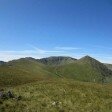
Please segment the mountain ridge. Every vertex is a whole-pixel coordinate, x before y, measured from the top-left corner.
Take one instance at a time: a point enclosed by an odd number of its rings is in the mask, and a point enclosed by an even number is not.
[[[65,64],[72,63],[78,59],[76,59],[71,57],[63,56],[52,56],[50,57],[44,58],[37,60],[40,62],[46,65],[50,65],[52,66],[55,65],[53,66],[57,65],[61,65]]]
[[[17,59],[18,60],[11,60],[13,61],[6,62],[0,65],[0,82],[1,86],[2,84],[11,85],[9,84],[16,85],[26,83],[39,80],[45,80],[55,78],[68,78],[81,81],[89,82],[104,83],[108,83],[112,82],[112,71],[106,66],[102,63],[95,59],[89,56],[86,56],[79,59],[75,59],[75,58],[59,56],[60,57],[54,56],[46,58],[38,59],[37,59],[29,57]]]
[[[112,76],[112,71],[107,68],[104,64],[93,58],[89,56],[85,56],[83,57],[78,60],[77,60],[73,63],[68,64],[66,65],[62,65],[58,67],[51,67],[50,70],[54,73],[60,76],[61,77],[73,78],[77,80],[87,81],[98,82],[109,82]]]

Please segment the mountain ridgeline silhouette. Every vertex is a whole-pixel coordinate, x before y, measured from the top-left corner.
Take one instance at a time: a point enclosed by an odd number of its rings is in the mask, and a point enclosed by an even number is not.
[[[51,57],[39,59],[36,59],[29,57],[19,59],[6,62],[1,61],[0,64],[0,85],[17,85],[40,80],[45,80],[57,78],[67,78],[76,80],[81,81],[99,83],[111,83],[112,81],[112,71],[104,64],[93,58],[89,56],[86,56],[80,59],[75,59],[70,57],[58,56],[53,56]]]

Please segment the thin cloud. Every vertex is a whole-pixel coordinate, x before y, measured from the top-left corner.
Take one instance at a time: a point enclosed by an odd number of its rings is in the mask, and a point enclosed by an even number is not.
[[[103,49],[112,50],[112,48],[110,47],[101,46],[97,45],[95,45],[91,47],[93,47]]]
[[[83,48],[73,47],[55,47],[56,50],[78,50]]]
[[[38,48],[39,47],[32,46],[32,49],[30,50],[25,50],[13,51],[15,50],[7,51],[0,51],[0,60],[3,61],[7,61],[11,60],[16,59],[27,57],[32,57],[38,59],[45,57],[54,56],[70,56],[78,59],[86,55],[90,55],[90,56],[99,60],[102,62],[105,62],[112,63],[112,55],[110,54],[111,55],[99,54],[95,53],[94,55],[94,53],[84,52],[85,51],[80,52],[78,50],[75,51],[74,53],[72,50],[77,49],[81,49],[82,48],[67,47],[59,47],[53,48],[55,49],[57,48],[57,50],[46,50]],[[77,51],[78,51],[77,53],[76,51]]]
[[[60,55],[64,52],[63,51],[53,50],[44,50],[37,47],[31,46],[34,48],[31,50],[27,50],[13,51],[15,50],[7,51],[0,51],[0,60],[3,61],[9,61],[14,59],[25,58],[23,57],[28,57],[39,58],[37,59],[50,56],[55,55]]]
[[[30,45],[34,50],[41,54],[45,54],[54,53],[61,53],[63,51],[57,50],[44,50],[32,45]]]
[[[11,60],[16,59],[27,57],[33,57],[38,58],[43,57],[41,55],[36,53],[35,51],[31,50],[24,50],[22,51],[0,51],[0,60],[3,61],[7,61]]]

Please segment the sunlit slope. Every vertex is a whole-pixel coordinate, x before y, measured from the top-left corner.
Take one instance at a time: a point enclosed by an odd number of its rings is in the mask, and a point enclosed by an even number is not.
[[[16,60],[11,61],[7,63],[4,63],[0,65],[0,85],[17,85],[22,84],[39,80],[47,80],[49,79],[58,77],[59,78],[70,78],[76,80],[82,81],[93,82],[107,83],[112,82],[112,71],[108,69],[105,65],[94,59],[88,56],[86,56],[82,58],[78,60],[77,60],[70,58],[68,59],[62,58],[61,62],[57,57],[53,59],[50,58],[50,62],[47,62],[52,64],[42,64],[44,63],[40,61],[32,58],[23,58]],[[69,62],[68,60],[70,60],[70,64]],[[57,59],[58,61],[58,62],[56,61]]]
[[[39,80],[47,79],[51,77],[52,77],[50,72],[49,72],[45,70],[45,66],[32,59],[22,58],[24,59],[15,60],[11,61],[4,65],[1,65],[0,68],[0,85],[14,85],[21,84],[34,81]]]
[[[78,82],[70,79],[66,79],[60,80],[61,79],[57,80],[53,80],[49,81],[47,80],[43,81],[39,81],[32,83],[18,86],[9,88],[6,88],[5,91],[7,91],[10,89],[18,96],[22,96],[21,100],[19,101],[18,101],[14,99],[10,99],[2,101],[1,100],[0,107],[0,112],[112,112],[112,85],[106,84],[103,85],[101,84]]]
[[[108,69],[105,65],[94,59],[88,56],[86,56],[82,58],[73,63],[65,65],[52,67],[49,67],[49,70],[53,72],[56,75],[60,77],[72,78],[73,79],[82,81],[95,82],[103,82],[101,83],[107,82],[111,82],[112,80],[112,71]]]

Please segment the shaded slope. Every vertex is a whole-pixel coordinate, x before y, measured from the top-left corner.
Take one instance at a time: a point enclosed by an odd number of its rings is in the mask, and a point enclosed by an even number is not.
[[[0,68],[0,85],[16,85],[20,84],[34,81],[38,80],[49,79],[51,77],[52,77],[50,72],[49,72],[45,70],[45,66],[44,65],[39,63],[33,59],[26,58],[22,58],[24,59],[14,60],[9,62],[4,65],[1,65]]]
[[[0,61],[0,65],[3,65],[7,63],[3,61]]]
[[[88,56],[86,56],[82,58],[73,63],[66,65],[59,66],[55,67],[49,67],[49,70],[56,74],[58,76],[62,77],[71,78],[77,80],[83,81],[94,82],[111,82],[112,80],[112,71],[108,69],[105,65],[94,59]]]
[[[43,58],[39,60],[38,61],[46,65],[55,66],[67,64],[72,63],[77,60],[75,59],[70,57],[58,56],[51,56],[53,57]]]
[[[108,69],[112,70],[112,64],[105,64],[105,65]]]

